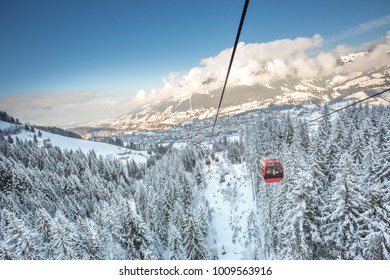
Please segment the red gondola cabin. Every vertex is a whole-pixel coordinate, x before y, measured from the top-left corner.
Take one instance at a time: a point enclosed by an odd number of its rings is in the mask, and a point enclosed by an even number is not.
[[[208,166],[210,166],[211,162],[209,158],[206,158],[205,160],[205,164]]]
[[[260,176],[264,181],[266,183],[273,183],[280,182],[283,178],[284,174],[284,170],[281,161],[275,158],[261,158],[259,161],[259,166]]]

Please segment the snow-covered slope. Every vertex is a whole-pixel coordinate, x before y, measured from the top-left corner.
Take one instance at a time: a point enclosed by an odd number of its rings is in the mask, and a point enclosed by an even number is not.
[[[41,137],[36,137],[39,146],[43,146],[45,143],[60,147],[60,148],[70,150],[80,150],[85,153],[87,153],[93,149],[97,155],[106,156],[112,156],[118,159],[124,160],[133,160],[140,163],[145,163],[147,159],[147,153],[144,151],[136,151],[121,147],[105,143],[97,142],[81,139],[77,139],[63,136],[51,133],[45,131],[41,131]],[[35,135],[39,134],[37,129],[35,133],[26,130],[19,124],[20,130],[14,134],[9,135],[15,140],[17,136],[21,140],[33,141]],[[0,129],[4,131],[18,127],[17,125],[11,124],[0,120]]]
[[[10,129],[14,127],[16,127],[16,125],[14,124],[3,121],[0,120],[0,130],[3,131]]]
[[[220,160],[217,164],[214,160],[209,167],[205,166],[205,176],[207,187],[205,195],[207,197],[211,211],[212,227],[212,233],[210,238],[213,238],[214,248],[220,260],[253,259],[250,249],[253,241],[249,236],[250,234],[249,224],[251,214],[256,212],[256,203],[253,198],[250,178],[242,164],[230,164],[228,160],[224,157],[222,153],[217,153]]]

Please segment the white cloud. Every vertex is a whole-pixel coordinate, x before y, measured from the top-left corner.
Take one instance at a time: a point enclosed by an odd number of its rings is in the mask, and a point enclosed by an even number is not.
[[[345,72],[355,72],[366,71],[374,67],[389,66],[390,64],[390,30],[387,34],[386,39],[378,41],[376,45],[372,47],[370,52],[365,56],[358,57],[353,63],[345,67]]]
[[[330,41],[335,41],[342,40],[360,35],[365,33],[370,32],[370,31],[383,26],[390,25],[390,14],[379,18],[365,22],[359,25],[349,29],[341,33],[341,34],[330,39]]]
[[[321,53],[318,60],[309,57],[308,52],[316,49],[322,45],[323,40],[321,36],[317,34],[310,38],[306,38],[300,37],[292,40],[290,39],[279,40],[267,43],[260,43],[246,44],[241,42],[238,46],[236,55],[230,75],[229,80],[229,85],[244,85],[249,86],[259,83],[266,83],[274,80],[283,79],[294,73],[300,77],[310,77],[317,74],[322,68],[328,71],[330,65],[336,64],[334,58],[333,62],[323,61],[326,55]],[[173,96],[180,98],[182,96],[187,96],[193,93],[208,93],[213,90],[220,89],[224,82],[232,49],[225,49],[215,56],[202,59],[199,66],[194,67],[185,73],[170,73],[167,77],[163,79],[164,84],[163,88],[156,89],[147,94],[144,90],[139,91],[135,99],[136,102],[152,102],[156,100]]]
[[[278,40],[266,43],[239,44],[229,79],[228,85],[244,85],[249,86],[257,84],[268,84],[274,81],[286,79],[290,74],[300,78],[318,78],[343,72],[347,73],[366,70],[375,65],[389,65],[389,53],[390,31],[386,38],[375,43],[370,54],[360,58],[350,65],[341,67],[338,63],[338,57],[355,51],[343,44],[328,52],[320,51],[324,41],[322,37],[317,34],[310,38],[302,38]],[[178,98],[195,93],[202,93],[206,94],[213,90],[220,89],[223,85],[232,49],[225,49],[215,56],[202,59],[199,65],[184,73],[171,73],[163,80],[164,84],[163,88],[155,89],[148,93],[143,90],[138,93],[136,100],[148,103],[161,99],[174,96]],[[383,21],[364,23],[365,28],[361,27],[359,30],[365,30],[370,26],[378,25]],[[387,17],[381,20],[386,21]]]
[[[142,90],[139,90],[134,99],[136,101],[140,102],[144,102],[146,100],[147,96],[147,94],[145,90],[141,89]]]

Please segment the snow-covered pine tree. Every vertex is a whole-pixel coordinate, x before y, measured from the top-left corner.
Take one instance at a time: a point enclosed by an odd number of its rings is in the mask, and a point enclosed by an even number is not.
[[[257,213],[256,213],[252,211],[248,216],[248,220],[247,221],[248,225],[247,230],[248,237],[245,243],[245,245],[248,251],[248,259],[257,260],[261,259],[265,259],[264,253],[263,242],[263,236],[261,233],[263,230],[260,223],[259,224],[260,218]]]
[[[324,174],[326,178],[325,182],[324,182],[327,187],[330,183],[335,180],[335,175],[337,174],[338,166],[338,159],[340,158],[342,151],[347,148],[346,144],[344,140],[344,133],[343,129],[344,129],[342,121],[338,118],[335,125],[334,124],[334,129],[330,137],[329,141],[329,145],[326,144],[326,139],[318,138],[323,148],[322,148],[326,157],[325,164]]]
[[[37,238],[40,242],[40,254],[42,259],[53,259],[53,254],[51,246],[52,242],[54,225],[51,217],[44,208],[40,208],[36,210],[35,215],[34,223],[35,227],[34,226],[37,236]]]
[[[329,114],[329,108],[327,104],[325,104],[322,109],[322,111],[321,113],[323,117],[319,122],[318,132],[319,134],[319,138],[326,142],[324,143],[325,145],[330,137],[332,129],[332,125]],[[326,146],[322,147],[325,148]]]
[[[186,218],[184,226],[184,247],[186,251],[187,258],[191,260],[200,260],[208,258],[207,246],[205,238],[202,233],[200,225],[197,222],[197,220],[192,211],[188,211],[186,214]]]
[[[379,182],[373,182],[367,186],[365,201],[365,211],[362,215],[363,224],[362,224],[360,229],[361,231],[360,235],[363,236],[363,256],[365,259],[388,260],[390,259],[390,189],[390,185],[387,181],[387,185]]]
[[[195,167],[193,173],[194,179],[198,188],[199,189],[203,189],[206,187],[205,178],[203,172],[202,164],[201,161],[198,160],[195,165]]]
[[[173,221],[169,223],[168,236],[168,244],[169,254],[168,258],[170,259],[177,260],[182,260],[186,259],[186,255],[183,242],[182,234],[178,229],[176,226],[174,221]]]
[[[5,220],[6,222],[4,238],[4,248],[6,255],[11,255],[6,252],[10,251],[18,259],[31,260],[38,259],[39,251],[35,241],[34,235],[31,229],[27,227],[24,221],[5,209],[1,215]]]
[[[292,122],[290,114],[288,114],[286,120],[284,120],[286,125],[286,136],[285,140],[288,145],[291,145],[293,142],[295,132],[294,130],[294,126]]]
[[[382,145],[381,142],[378,143],[380,151],[378,158],[376,159],[380,168],[377,173],[377,175],[381,183],[389,185],[390,180],[390,134],[390,128],[387,132],[385,139],[387,139],[386,140]]]
[[[307,156],[310,163],[310,188],[307,190],[310,194],[311,198],[309,202],[309,207],[311,210],[311,222],[316,230],[313,235],[312,250],[312,259],[327,259],[328,257],[326,248],[323,239],[323,235],[321,227],[323,217],[326,212],[326,206],[330,199],[328,189],[328,179],[326,175],[327,170],[326,161],[326,157],[322,149],[319,138],[314,138],[310,146],[310,152]]]
[[[363,150],[365,145],[364,141],[365,142],[362,135],[361,130],[353,130],[353,134],[351,135],[350,136],[352,140],[352,141],[349,151],[350,149],[350,154],[352,155],[353,159],[357,165],[357,167],[360,167],[361,164],[363,159]]]
[[[279,227],[281,231],[279,237],[279,257],[290,259],[311,259],[318,258],[314,249],[319,247],[321,240],[318,226],[320,217],[319,200],[318,190],[314,188],[309,165],[307,163],[308,154],[305,153],[305,149],[301,145],[301,135],[295,134],[285,165],[289,172],[285,174],[290,178],[282,185],[286,190],[284,198],[284,204],[281,200],[279,204],[283,203],[283,211]]]
[[[127,200],[121,200],[117,208],[115,228],[113,228],[115,235],[119,243],[122,247],[127,253],[127,258],[132,259],[136,259],[140,260],[145,259],[153,259],[157,257],[153,244],[151,235],[148,230],[146,226],[140,218],[135,214]]]
[[[12,189],[14,175],[13,174],[13,167],[10,161],[4,156],[0,154],[0,191],[4,192],[11,191],[11,187]]]
[[[388,179],[383,180],[382,172],[385,165],[386,167],[386,152],[381,150],[379,143],[374,137],[368,139],[368,143],[364,150],[363,164],[362,169],[362,185],[364,188],[364,212],[362,215],[362,223],[360,228],[363,232],[361,235],[364,241],[363,257],[366,259],[390,259],[390,183]]]
[[[75,229],[77,233],[77,239],[76,241],[77,245],[78,259],[102,259],[100,245],[93,233],[93,231],[86,221],[80,218],[78,218],[75,225]]]
[[[54,221],[53,233],[50,246],[53,250],[54,259],[60,260],[73,259],[77,259],[77,249],[76,242],[77,238],[74,226],[61,212],[57,211],[53,221]]]
[[[336,259],[358,259],[362,258],[362,243],[358,232],[361,216],[363,209],[362,191],[359,185],[357,169],[352,157],[347,151],[342,156],[339,162],[339,169],[337,173],[336,178],[331,187],[332,198],[329,205],[330,214],[325,217],[326,224],[324,230],[325,241],[328,248],[332,248],[331,256]]]

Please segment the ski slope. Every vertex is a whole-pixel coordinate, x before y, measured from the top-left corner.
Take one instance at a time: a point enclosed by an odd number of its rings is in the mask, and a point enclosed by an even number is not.
[[[220,160],[219,164],[213,161],[209,167],[205,166],[205,176],[207,187],[205,196],[208,200],[211,211],[212,236],[210,237],[218,256],[218,259],[225,260],[230,260],[251,259],[248,240],[248,218],[250,214],[256,212],[256,203],[253,199],[251,183],[247,173],[246,173],[242,164],[231,165],[228,161],[221,153],[217,154]],[[221,175],[224,176],[224,182],[220,182]]]

